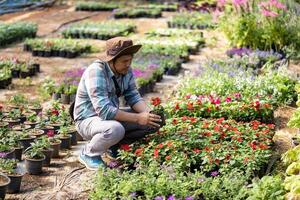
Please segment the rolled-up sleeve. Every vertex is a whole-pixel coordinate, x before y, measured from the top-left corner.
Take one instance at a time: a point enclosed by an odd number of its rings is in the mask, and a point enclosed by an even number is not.
[[[128,87],[124,92],[124,97],[128,105],[132,106],[131,107],[140,101],[142,101],[143,100],[138,91],[136,86],[135,79],[131,70],[128,73],[129,80],[128,83],[129,83]]]
[[[86,88],[90,99],[97,115],[102,119],[105,120],[110,120],[114,119],[117,113],[118,109],[113,105],[108,96],[108,89],[103,69],[102,69],[98,67],[94,67],[96,68],[91,68],[88,73],[87,79],[85,81]]]

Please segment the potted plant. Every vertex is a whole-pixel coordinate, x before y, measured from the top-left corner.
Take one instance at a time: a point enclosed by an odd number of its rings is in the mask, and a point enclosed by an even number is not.
[[[45,156],[45,160],[43,162],[43,166],[49,166],[50,164],[53,152],[53,149],[49,147],[51,146],[49,145],[51,145],[49,140],[48,140],[47,136],[43,136],[39,138],[34,142],[36,143],[33,143],[33,146],[36,146],[40,148],[42,152]]]
[[[16,168],[17,164],[17,160],[11,160],[0,158],[0,168],[1,172],[5,174],[9,177],[11,181],[9,185],[8,184],[7,192],[10,193],[18,193],[20,190],[22,178],[24,174],[17,172]]]
[[[39,123],[37,122],[38,118],[36,114],[37,113],[32,113],[31,115],[27,116],[27,121],[24,122],[25,125],[29,125],[31,129],[32,128],[36,128],[34,127]]]
[[[165,121],[165,113],[164,108],[161,104],[161,99],[158,97],[153,97],[151,98],[152,110],[149,112],[157,115],[159,115],[161,118],[161,122],[158,123],[161,127],[165,125],[166,124]]]
[[[71,147],[71,137],[73,137],[69,134],[69,130],[68,127],[64,126],[61,126],[58,132],[59,134],[58,136],[61,141],[61,149],[70,149]]]
[[[69,127],[68,125],[68,131],[71,136],[71,145],[77,145],[77,132],[74,126],[70,125]]]
[[[50,130],[47,132],[47,136],[50,143],[50,147],[54,150],[53,151],[52,157],[54,158],[58,158],[59,157],[59,153],[61,142],[61,141],[58,137],[58,135],[55,135],[54,130]]]
[[[18,108],[22,107],[28,103],[25,96],[21,94],[15,94],[17,95],[13,95],[9,100],[8,103],[9,103],[8,107],[12,108],[15,109],[13,108]]]
[[[4,139],[3,137],[0,143],[0,157],[10,159],[14,159],[15,157],[15,150],[11,145],[9,142],[9,140],[6,136]]]
[[[34,141],[36,137],[31,135],[30,135],[28,131],[22,131],[21,133],[20,131],[19,137],[20,135],[19,141],[24,150],[25,150],[29,147],[30,147],[32,142]]]
[[[2,173],[0,173],[0,199],[5,199],[7,188],[10,183],[10,181],[9,177]]]
[[[54,130],[54,127],[49,125],[48,124],[45,119],[43,119],[38,123],[40,124],[37,124],[35,128],[45,131],[43,132],[46,133],[50,130]]]
[[[70,103],[70,99],[69,86],[67,84],[63,84],[63,90],[62,90],[60,102],[63,104],[68,104]]]
[[[22,132],[16,131],[12,131],[10,132],[9,133],[9,144],[14,148],[15,152],[15,159],[19,160],[20,161],[22,160],[22,156],[23,148],[20,143],[19,140],[20,140],[20,136]]]
[[[21,113],[19,109],[13,109],[11,110],[10,110],[6,117],[3,120],[3,122],[7,122],[9,125],[11,127],[15,125],[17,125],[21,123]]]
[[[45,132],[43,130],[35,128],[28,130],[28,134],[37,138],[42,137],[40,136],[44,135]]]
[[[12,126],[12,130],[17,131],[24,131],[29,129],[32,127],[30,125],[22,124],[18,124],[20,125],[16,125]]]
[[[42,151],[41,148],[38,147],[40,146],[34,145],[27,149],[26,148],[25,155],[25,166],[27,170],[28,173],[33,175],[37,175],[42,173],[42,171],[43,161],[45,160],[45,156]]]
[[[38,113],[42,112],[42,107],[39,101],[33,101],[33,103],[32,101],[28,107],[29,109],[35,112],[37,113],[35,114],[40,114]]]

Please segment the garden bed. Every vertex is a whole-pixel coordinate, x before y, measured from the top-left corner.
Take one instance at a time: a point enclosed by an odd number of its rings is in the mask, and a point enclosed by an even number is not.
[[[119,3],[108,2],[104,3],[98,2],[85,2],[81,1],[83,2],[78,2],[75,7],[75,10],[78,11],[111,11],[113,10],[121,7]]]
[[[162,16],[162,11],[159,9],[150,9],[134,8],[128,9],[130,8],[122,8],[124,9],[119,9],[115,10],[113,14],[115,19],[124,18],[139,18],[143,17],[148,18],[158,18]]]

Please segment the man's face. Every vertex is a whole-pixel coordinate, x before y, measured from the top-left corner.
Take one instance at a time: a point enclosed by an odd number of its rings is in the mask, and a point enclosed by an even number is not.
[[[116,58],[115,64],[114,66],[117,72],[123,75],[127,74],[128,71],[132,61],[133,57],[132,55],[124,55],[122,56],[117,59]]]

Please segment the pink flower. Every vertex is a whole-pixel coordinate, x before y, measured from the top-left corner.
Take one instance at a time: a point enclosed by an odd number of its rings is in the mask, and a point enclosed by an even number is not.
[[[217,7],[222,7],[226,4],[226,0],[218,0],[217,5],[219,6]]]
[[[228,103],[232,101],[233,100],[229,97],[227,97],[225,101]]]
[[[218,105],[221,103],[220,98],[216,98],[214,102],[217,106]]]
[[[278,16],[278,12],[277,14],[276,12],[265,9],[262,9],[262,14],[267,17],[277,17]]]
[[[234,94],[235,98],[241,98],[241,94],[240,93],[236,93]]]
[[[279,2],[276,0],[270,0],[270,5],[271,5],[279,9],[286,10],[286,6],[280,2]]]
[[[233,4],[236,6],[241,6],[246,5],[246,4],[248,0],[232,0]]]

